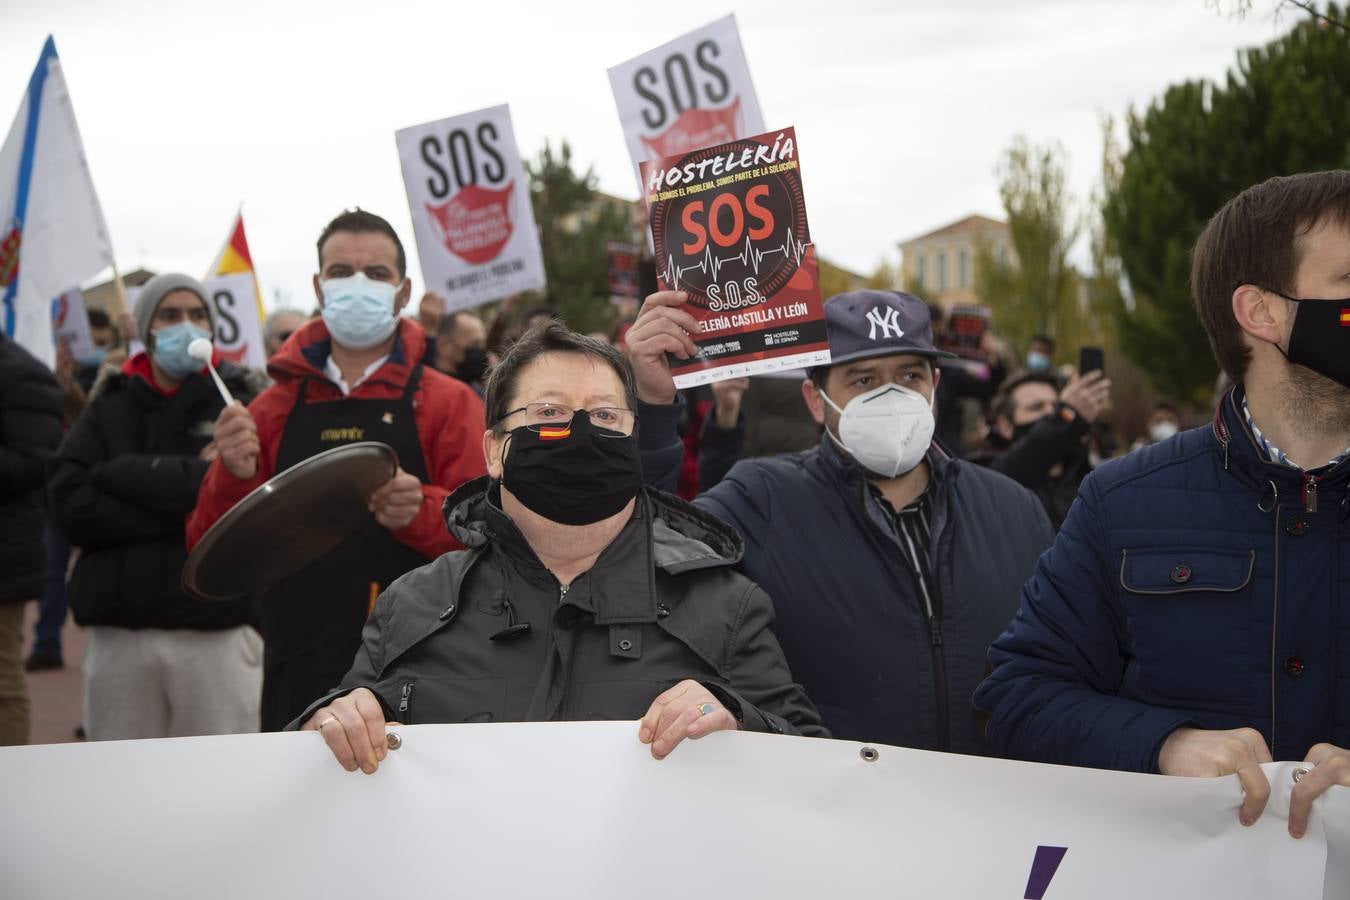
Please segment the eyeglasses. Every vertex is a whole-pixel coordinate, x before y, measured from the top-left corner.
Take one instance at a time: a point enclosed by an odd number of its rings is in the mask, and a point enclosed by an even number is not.
[[[547,427],[569,426],[577,412],[586,412],[593,426],[608,431],[617,432],[619,436],[631,435],[635,422],[635,415],[631,410],[613,407],[597,407],[587,410],[577,409],[561,404],[546,402],[530,403],[506,413],[498,420],[498,424],[513,416],[523,413],[524,427],[536,432]]]

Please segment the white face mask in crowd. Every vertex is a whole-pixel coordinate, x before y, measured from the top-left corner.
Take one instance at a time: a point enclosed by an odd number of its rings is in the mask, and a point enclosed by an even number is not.
[[[932,402],[913,390],[894,384],[887,384],[855,397],[841,410],[822,390],[821,395],[828,404],[840,414],[839,435],[830,434],[831,438],[871,472],[887,478],[893,478],[910,471],[918,465],[930,447],[935,427]]]
[[[395,303],[398,287],[392,284],[373,280],[359,272],[352,276],[322,280],[320,284],[324,297],[322,315],[332,337],[342,346],[355,350],[364,350],[376,346],[388,338],[396,328]]]
[[[1152,442],[1156,444],[1167,440],[1179,433],[1179,428],[1176,424],[1169,421],[1161,421],[1149,427],[1149,435]]]

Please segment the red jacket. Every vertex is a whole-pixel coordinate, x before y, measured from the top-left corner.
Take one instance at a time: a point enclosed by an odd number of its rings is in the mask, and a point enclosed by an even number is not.
[[[449,533],[440,509],[447,494],[462,484],[487,473],[482,448],[485,412],[481,400],[468,385],[425,366],[419,387],[414,396],[415,422],[431,482],[422,486],[424,501],[414,522],[393,533],[403,543],[432,559],[462,546]],[[275,474],[275,462],[289,411],[293,408],[304,376],[312,377],[306,399],[308,403],[340,400],[342,391],[324,375],[322,352],[313,345],[330,340],[325,324],[317,317],[301,327],[270,362],[267,370],[276,383],[257,397],[248,407],[257,424],[261,451],[256,477],[242,481],[228,472],[218,458],[212,463],[200,489],[197,504],[187,521],[186,538],[191,549],[213,523],[246,495]],[[353,398],[390,399],[401,396],[414,367],[424,356],[426,345],[423,328],[409,318],[400,319],[399,340],[388,361],[350,393]]]

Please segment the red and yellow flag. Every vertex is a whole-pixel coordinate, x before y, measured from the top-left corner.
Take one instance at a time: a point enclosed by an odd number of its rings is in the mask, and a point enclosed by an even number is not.
[[[259,319],[262,320],[265,316],[257,283],[257,276],[253,265],[242,218],[242,210],[237,215],[227,240],[207,274],[207,278],[236,274],[250,274],[254,276],[255,297]]]
[[[1339,322],[1340,325],[1346,327],[1350,327],[1350,307],[1346,307],[1340,311]]]

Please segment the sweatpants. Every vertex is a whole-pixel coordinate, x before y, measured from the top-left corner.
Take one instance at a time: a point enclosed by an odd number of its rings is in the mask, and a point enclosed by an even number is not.
[[[259,727],[263,641],[255,629],[246,625],[218,631],[141,629],[95,626],[89,628],[83,666],[85,683],[84,726],[90,740],[115,740],[258,732]]]
[[[23,662],[23,625],[26,602],[0,602],[0,746],[25,745],[29,740],[31,711]]]

